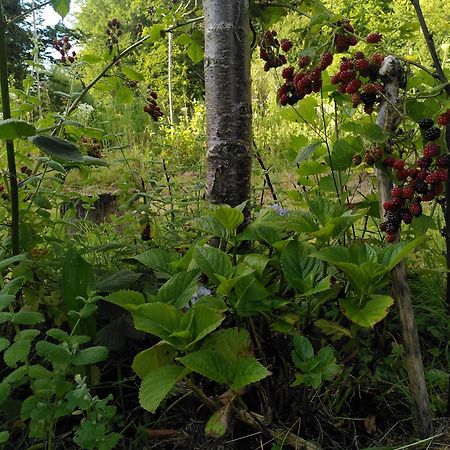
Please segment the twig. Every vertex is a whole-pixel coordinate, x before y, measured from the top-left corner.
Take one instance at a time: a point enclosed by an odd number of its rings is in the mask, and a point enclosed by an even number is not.
[[[256,143],[254,141],[253,143],[255,150],[254,155],[261,167],[264,173],[264,176],[267,184],[269,188],[274,201],[277,202],[277,196],[274,188],[267,168],[266,168],[261,156],[257,149]]]

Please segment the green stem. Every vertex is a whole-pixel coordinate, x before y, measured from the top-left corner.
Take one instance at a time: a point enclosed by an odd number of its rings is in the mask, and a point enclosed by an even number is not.
[[[19,226],[19,209],[18,184],[13,140],[6,140],[6,144],[9,178],[10,188],[11,220],[12,254],[16,255],[20,253]],[[0,78],[2,105],[3,120],[10,119],[11,115],[8,79],[7,56],[6,31],[7,26],[4,15],[2,0],[0,0]]]

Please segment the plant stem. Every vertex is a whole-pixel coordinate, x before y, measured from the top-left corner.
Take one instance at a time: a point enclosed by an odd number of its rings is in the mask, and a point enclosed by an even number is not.
[[[6,140],[6,144],[9,179],[10,186],[11,222],[12,254],[16,255],[20,253],[19,224],[19,210],[18,187],[16,165],[14,149],[14,145],[12,140]],[[2,0],[0,0],[0,79],[2,104],[3,120],[10,119],[11,115],[8,79],[7,56],[6,31],[7,25],[5,20]]]
[[[27,16],[27,15],[52,3],[51,1],[48,1],[41,4],[34,6],[31,8],[25,11],[19,15],[8,21],[8,25],[19,21],[23,18]]]

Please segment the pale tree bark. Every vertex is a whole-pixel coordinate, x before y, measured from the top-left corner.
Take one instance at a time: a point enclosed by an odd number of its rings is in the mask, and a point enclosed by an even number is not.
[[[205,77],[206,99],[207,141],[207,176],[206,199],[214,204],[227,204],[234,207],[248,200],[250,195],[252,133],[251,88],[250,63],[251,56],[249,13],[249,0],[203,0],[205,23]],[[250,209],[246,207],[244,212],[248,223]]]

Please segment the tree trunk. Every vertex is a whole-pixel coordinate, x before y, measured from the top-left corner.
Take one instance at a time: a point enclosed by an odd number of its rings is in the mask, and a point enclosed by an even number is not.
[[[250,65],[251,58],[249,12],[249,0],[204,0],[205,32],[205,65],[207,144],[207,176],[206,199],[214,204],[227,204],[234,207],[249,200],[250,193],[252,133],[251,88]],[[247,205],[244,212],[248,223],[249,209]]]

